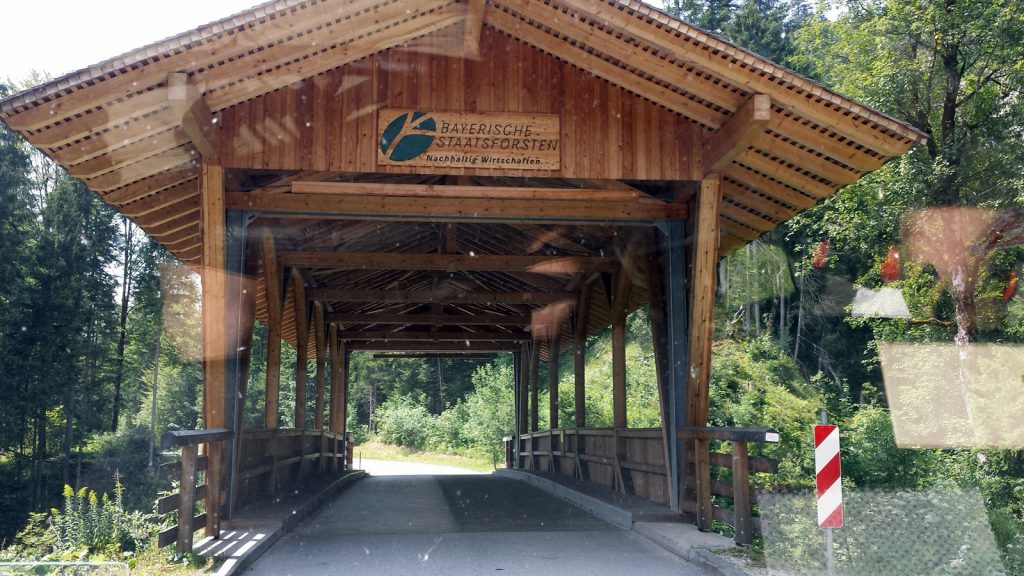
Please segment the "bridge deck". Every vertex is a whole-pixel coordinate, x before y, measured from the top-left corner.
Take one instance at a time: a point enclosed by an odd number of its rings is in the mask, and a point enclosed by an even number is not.
[[[504,574],[623,574],[642,569],[646,576],[705,574],[700,569],[676,557],[634,533],[617,528],[538,489],[518,481],[489,475],[425,476],[381,476],[362,479],[282,539],[253,565],[250,574],[317,574],[343,569],[368,574],[475,574],[500,572]]]

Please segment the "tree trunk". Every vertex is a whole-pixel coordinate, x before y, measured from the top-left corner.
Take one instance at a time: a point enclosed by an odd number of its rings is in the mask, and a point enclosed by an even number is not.
[[[73,434],[75,407],[74,403],[75,393],[75,377],[72,375],[78,372],[72,368],[72,372],[68,376],[63,408],[65,419],[65,426],[62,453],[63,460],[62,464],[63,478],[64,484],[70,484],[70,461],[73,444]]]
[[[133,243],[134,227],[129,220],[125,219],[124,230],[124,245],[121,288],[119,336],[117,350],[112,413],[111,432],[116,432],[118,425],[122,400],[122,389],[126,340],[126,332],[131,286],[133,255]]]
[[[154,464],[154,458],[156,435],[157,401],[159,377],[159,368],[161,337],[161,328],[158,322],[157,329],[156,345],[154,355],[154,373],[151,394],[149,447],[148,456],[148,467],[152,468]]]

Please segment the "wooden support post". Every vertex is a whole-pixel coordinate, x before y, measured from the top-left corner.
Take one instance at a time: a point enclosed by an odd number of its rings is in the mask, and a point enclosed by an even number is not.
[[[556,326],[548,343],[549,359],[548,365],[549,393],[549,429],[553,430],[559,428],[559,371],[560,357],[559,353],[561,338],[560,326]],[[554,449],[554,442],[552,439],[552,449]]]
[[[687,424],[686,402],[689,378],[687,357],[688,345],[687,315],[688,311],[686,261],[685,226],[683,222],[670,222],[665,224],[665,247],[664,286],[668,366],[667,371],[667,407],[668,411],[670,478],[670,503],[673,510],[682,513],[686,510],[684,503],[689,496],[687,489],[689,443],[679,440],[678,431]]]
[[[202,279],[202,321],[204,378],[203,401],[204,425],[208,429],[225,427],[227,423],[226,411],[228,339],[227,328],[226,225],[223,169],[219,166],[202,163],[200,174],[203,270]],[[218,443],[211,443],[206,446],[209,462],[207,473],[207,519],[206,534],[215,538],[219,536],[222,478],[227,470],[224,447]]]
[[[197,446],[192,443],[181,446],[179,502],[178,509],[178,526],[176,542],[176,550],[180,555],[192,551],[193,536],[192,523],[194,512],[195,481],[197,457]]]
[[[297,346],[296,351],[295,378],[296,385],[295,398],[295,413],[294,428],[300,430],[306,428],[307,372],[308,344],[308,313],[304,280],[298,270],[292,268],[291,277],[293,289],[295,312],[295,325]]]
[[[332,383],[332,388],[337,387],[336,410],[336,419],[333,423],[335,433],[340,434],[345,434],[347,400],[346,396],[347,388],[347,362],[346,341],[338,340],[336,346],[337,353],[335,362],[338,364],[335,367],[337,379]]]
[[[705,439],[694,439],[694,453],[693,457],[695,465],[695,484],[697,508],[697,527],[703,531],[708,531],[712,529],[713,512],[711,500],[710,463],[709,441]]]
[[[519,394],[518,398],[519,402],[519,431],[520,435],[525,434],[530,431],[529,406],[530,391],[529,382],[529,366],[531,362],[531,348],[529,342],[522,342],[519,358]],[[517,443],[522,441],[517,438]]]
[[[530,345],[530,360],[529,369],[530,391],[530,432],[536,432],[539,428],[539,407],[538,384],[540,353],[540,342],[534,339]]]
[[[314,320],[316,364],[315,403],[313,429],[323,429],[324,416],[325,374],[326,351],[324,317],[323,305],[318,302],[314,304]]]
[[[613,297],[612,346],[613,368],[613,426],[617,428],[627,428],[626,380],[625,337],[626,319],[632,284],[632,279],[629,273],[628,262],[624,262],[616,278]],[[623,260],[629,260],[633,251],[631,246]]]
[[[268,319],[267,324],[267,361],[265,383],[264,428],[270,430],[279,428],[279,395],[281,352],[282,306],[282,286],[272,231],[267,228],[262,239],[262,263],[266,294]]]
[[[328,405],[328,428],[333,434],[341,434],[339,398],[340,400],[341,369],[342,362],[339,356],[340,351],[339,346],[337,324],[330,324],[328,331],[328,346],[330,353],[330,360],[331,364],[330,375],[330,389]]]
[[[259,238],[250,235],[243,215],[236,212],[227,214],[229,243],[227,253],[228,265],[234,273],[229,276],[228,283],[229,290],[228,301],[234,314],[229,320],[229,351],[227,372],[229,388],[231,417],[230,425],[233,435],[230,441],[230,467],[226,510],[227,518],[231,518],[235,512],[241,484],[239,469],[243,454],[246,405],[251,364],[256,298],[256,282],[258,255],[260,248]]]
[[[735,540],[738,545],[749,545],[752,541],[752,522],[750,502],[748,447],[746,441],[732,440],[732,462]]]
[[[707,425],[709,405],[708,389],[711,365],[713,321],[713,308],[720,236],[719,229],[719,210],[722,198],[721,181],[716,175],[702,181],[698,198],[697,227],[694,231],[693,291],[691,310],[689,369],[691,381],[688,387],[689,397],[687,401],[689,424],[699,426]]]
[[[671,451],[673,431],[671,417],[669,386],[669,359],[664,267],[661,258],[660,240],[657,230],[652,229],[648,243],[648,279],[650,322],[655,363],[662,435],[663,455],[666,468],[666,480],[668,484],[669,493],[673,492],[673,480]]]
[[[574,376],[575,426],[580,429],[586,426],[586,397],[585,393],[586,381],[585,372],[587,327],[591,305],[592,283],[588,282],[583,285],[578,302],[575,315],[574,338]],[[577,435],[577,445],[579,442],[579,435]]]

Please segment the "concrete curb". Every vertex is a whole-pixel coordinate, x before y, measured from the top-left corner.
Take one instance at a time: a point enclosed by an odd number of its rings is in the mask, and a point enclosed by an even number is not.
[[[633,529],[635,533],[673,554],[681,558],[697,565],[716,576],[748,576],[732,563],[705,548],[682,548],[663,534],[651,528],[648,523],[636,523]]]
[[[364,471],[358,470],[350,473],[336,480],[309,499],[297,508],[294,513],[282,519],[281,524],[234,562],[227,561],[213,576],[234,576],[245,571],[267,551],[286,533],[292,530],[296,525],[316,511],[328,500],[349,485],[366,476]]]
[[[625,530],[631,530],[633,525],[632,513],[587,495],[583,494],[557,483],[530,473],[512,469],[500,469],[494,471],[493,474],[521,481],[541,489],[586,511],[607,522]]]
[[[727,560],[704,548],[684,548],[679,546],[670,538],[651,528],[648,522],[634,522],[631,513],[606,502],[578,492],[551,480],[526,472],[514,469],[502,469],[493,471],[493,474],[525,482],[574,505],[617,527],[631,531],[656,545],[681,558],[698,566],[715,576],[747,576],[743,571]]]

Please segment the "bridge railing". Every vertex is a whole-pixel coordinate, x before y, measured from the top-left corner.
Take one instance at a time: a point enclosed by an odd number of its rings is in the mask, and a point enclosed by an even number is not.
[[[569,476],[666,505],[670,504],[669,479],[662,429],[567,428],[540,431],[520,436],[513,460],[519,468]],[[737,544],[750,544],[753,532],[760,532],[760,523],[753,515],[752,505],[756,502],[756,493],[750,489],[750,472],[777,473],[777,462],[772,459],[748,454],[748,443],[778,441],[775,431],[765,428],[723,428],[689,427],[679,433],[681,440],[691,442],[695,463],[690,467],[682,510],[694,517],[699,527],[709,531],[713,520],[733,526]],[[711,479],[710,467],[732,470],[732,483]],[[731,442],[731,454],[711,452],[712,440]],[[714,505],[713,496],[719,496],[722,502],[732,499],[732,509]]]
[[[679,431],[679,437],[684,441],[692,441],[693,461],[693,476],[689,476],[686,484],[693,487],[694,496],[685,498],[683,503],[684,511],[695,515],[698,527],[703,530],[711,530],[713,520],[730,525],[734,528],[734,537],[737,544],[746,545],[751,543],[753,534],[760,531],[760,520],[753,517],[752,505],[756,503],[757,493],[750,488],[749,476],[751,472],[777,474],[777,461],[765,457],[749,456],[748,443],[778,442],[779,434],[770,428],[686,427]],[[731,470],[732,484],[711,479],[710,467],[722,468]],[[715,440],[731,443],[731,455],[710,451],[710,443]],[[713,495],[732,499],[732,511],[713,504]]]
[[[282,486],[291,486],[314,474],[334,473],[341,469],[351,469],[351,450],[343,435],[319,429],[277,429],[273,430],[246,430],[242,432],[236,477],[236,506],[240,507],[269,495],[276,495]],[[207,478],[209,466],[209,446],[214,443],[222,444],[232,438],[232,432],[224,429],[167,432],[162,438],[163,449],[180,449],[180,460],[160,466],[168,475],[179,479],[179,490],[158,500],[157,511],[162,515],[177,512],[178,519],[175,525],[161,531],[158,537],[158,546],[163,547],[175,542],[179,554],[192,551],[194,531],[207,526],[208,513],[212,507],[218,505],[210,497]],[[204,503],[205,512],[194,516],[196,503]],[[200,455],[199,447],[204,444],[207,446]]]
[[[211,507],[207,478],[209,466],[209,445],[222,443],[232,438],[232,431],[225,429],[170,431],[162,435],[161,442],[163,449],[180,449],[180,461],[162,465],[161,469],[178,478],[179,482],[179,491],[159,499],[157,503],[157,512],[162,515],[177,512],[177,521],[175,525],[161,531],[158,536],[158,546],[163,547],[175,542],[177,552],[182,553],[191,552],[193,543],[193,535],[196,530],[207,527],[208,513]],[[204,503],[206,512],[194,516],[194,511],[197,503]],[[199,445],[207,445],[203,455],[199,454]],[[203,476],[203,483],[197,486],[196,481],[199,474]]]

